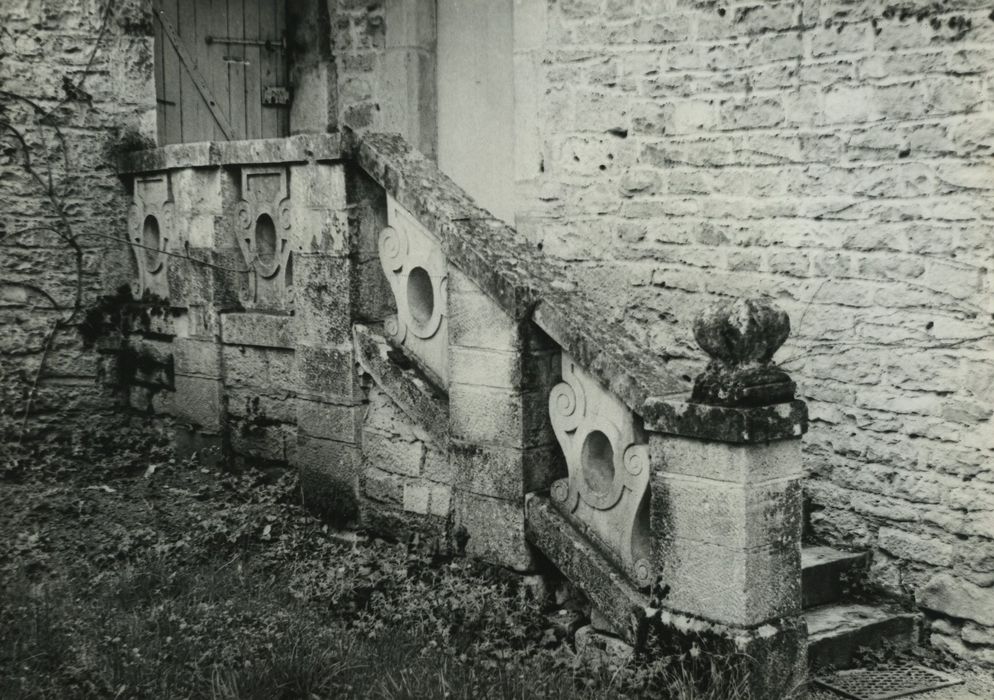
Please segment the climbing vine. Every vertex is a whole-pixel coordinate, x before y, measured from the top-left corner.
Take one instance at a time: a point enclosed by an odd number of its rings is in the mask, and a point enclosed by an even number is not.
[[[100,14],[99,28],[82,68],[68,70],[54,80],[62,92],[51,101],[22,94],[6,86],[0,90],[0,163],[20,170],[25,176],[38,209],[31,224],[17,229],[15,218],[0,222],[0,250],[9,251],[30,236],[51,236],[71,257],[71,298],[65,298],[36,276],[6,274],[0,281],[0,292],[32,311],[54,313],[36,350],[30,352],[39,358],[32,371],[22,370],[22,403],[16,411],[21,427],[18,440],[23,439],[40,384],[59,334],[75,326],[85,347],[91,347],[99,336],[127,329],[147,330],[151,315],[166,313],[168,300],[147,297],[135,299],[126,284],[110,295],[102,295],[87,308],[86,268],[88,251],[83,238],[104,238],[116,246],[129,245],[125,237],[109,232],[103,233],[78,227],[77,204],[69,199],[86,173],[72,159],[68,134],[84,120],[87,111],[94,107],[94,98],[87,90],[87,80],[97,72],[97,57],[106,45],[112,22],[117,22],[125,32],[148,36],[151,25],[149,1],[145,0],[124,4],[106,0]],[[110,127],[101,154],[105,163],[116,164],[123,154],[156,146],[154,142],[132,127]],[[15,52],[15,36],[9,27],[0,27],[0,51],[0,58]],[[179,252],[162,251],[166,256],[182,258],[206,267],[219,267]],[[131,248],[146,249],[140,242],[130,242]]]

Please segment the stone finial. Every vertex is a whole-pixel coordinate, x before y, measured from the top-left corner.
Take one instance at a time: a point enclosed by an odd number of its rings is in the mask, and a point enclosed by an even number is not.
[[[788,401],[794,398],[795,384],[784,371],[771,364],[772,357],[790,334],[790,321],[786,313],[771,301],[763,299],[735,299],[719,301],[709,306],[694,320],[694,334],[697,344],[712,358],[707,369],[695,379],[691,400],[698,403],[731,406],[764,405]]]

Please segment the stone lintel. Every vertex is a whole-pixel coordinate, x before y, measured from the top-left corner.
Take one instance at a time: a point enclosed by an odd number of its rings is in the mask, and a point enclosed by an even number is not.
[[[204,142],[184,144],[173,144],[126,154],[119,161],[119,175],[184,168],[213,167],[232,165],[341,160],[341,139],[339,134],[302,134],[283,138],[244,140],[225,142]]]
[[[221,339],[224,344],[247,345],[287,349],[295,349],[295,336],[292,316],[285,314],[258,312],[238,312],[221,314]]]
[[[384,337],[371,328],[360,324],[354,324],[353,331],[355,350],[358,363],[413,422],[442,444],[448,439],[448,403],[445,397],[433,382],[418,376],[415,362],[409,361],[411,369],[405,370],[396,358],[404,358],[403,352],[389,343]]]
[[[722,442],[753,444],[786,439],[798,439],[808,430],[807,404],[799,400],[770,405],[750,407],[734,407],[707,405],[664,397],[649,397],[639,411],[645,421],[645,428],[650,431]]]

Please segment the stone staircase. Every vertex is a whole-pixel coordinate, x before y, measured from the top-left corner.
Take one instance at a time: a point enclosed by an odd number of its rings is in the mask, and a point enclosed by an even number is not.
[[[853,594],[865,577],[868,560],[867,554],[841,551],[825,546],[805,546],[802,551],[802,596],[805,618],[808,628],[808,664],[813,669],[828,667],[844,668],[850,665],[860,647],[877,648],[885,644],[900,648],[908,648],[917,642],[920,616],[916,613],[909,613],[886,603],[869,603],[856,600]]]

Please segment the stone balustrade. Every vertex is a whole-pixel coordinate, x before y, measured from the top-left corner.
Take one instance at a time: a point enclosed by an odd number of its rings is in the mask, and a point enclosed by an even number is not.
[[[420,531],[442,536],[467,553],[522,572],[540,572],[548,559],[587,594],[606,628],[637,645],[654,624],[694,644],[705,644],[753,658],[752,688],[763,697],[775,696],[803,678],[805,631],[800,619],[801,436],[806,428],[805,406],[794,398],[794,383],[771,360],[789,332],[789,320],[774,304],[761,300],[731,300],[710,308],[692,330],[711,362],[691,387],[602,318],[567,272],[479,207],[429,161],[393,135],[345,136],[169,147],[132,156],[125,170],[135,189],[130,236],[136,252],[136,292],[170,308],[170,327],[134,333],[128,342],[173,357],[176,384],[148,399],[147,409],[172,415],[183,444],[195,447],[214,440],[238,461],[292,464],[300,470],[304,501],[339,523],[398,534]]]

